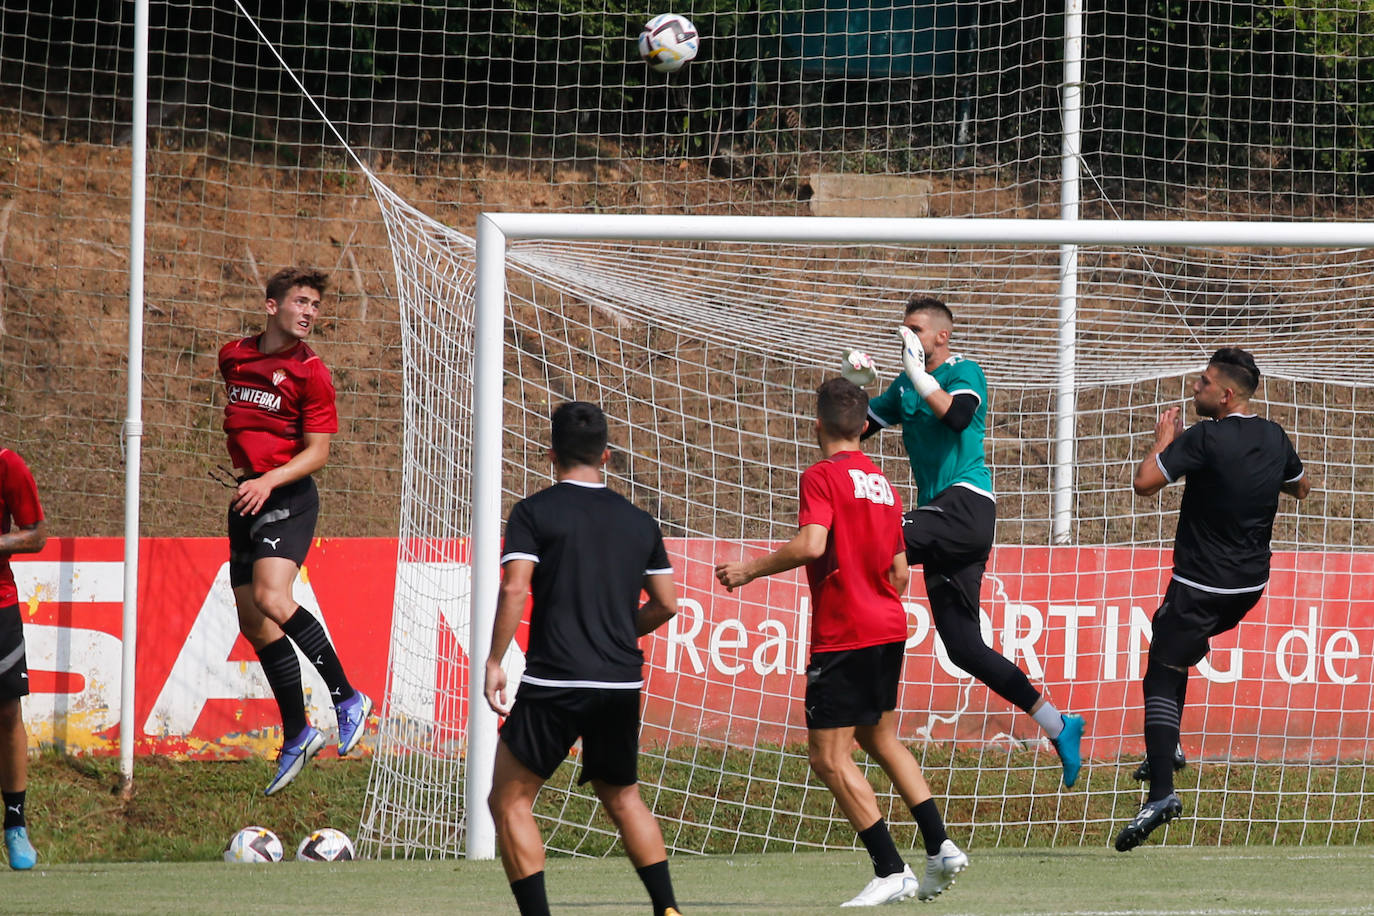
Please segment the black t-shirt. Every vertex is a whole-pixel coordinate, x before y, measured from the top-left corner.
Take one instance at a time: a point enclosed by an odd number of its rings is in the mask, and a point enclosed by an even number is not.
[[[553,686],[636,687],[642,684],[643,655],[638,644],[635,616],[646,575],[672,573],[659,525],[651,516],[605,486],[564,481],[527,497],[512,508],[506,527],[502,564],[517,558],[536,561],[531,584],[533,599],[524,682]]]
[[[1224,593],[1260,590],[1267,582],[1271,555],[1270,544],[1281,485],[1302,478],[1304,467],[1284,429],[1276,423],[1253,415],[1234,414],[1215,421],[1202,421],[1187,429],[1157,456],[1157,463],[1169,482],[1187,476],[1180,509],[1173,558],[1175,580],[1209,591]]]

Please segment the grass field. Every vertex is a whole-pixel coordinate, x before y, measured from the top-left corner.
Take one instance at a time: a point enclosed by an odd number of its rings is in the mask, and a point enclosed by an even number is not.
[[[497,861],[365,861],[327,865],[292,862],[268,866],[229,865],[218,859],[223,844],[238,827],[257,822],[279,833],[290,854],[306,831],[328,825],[355,833],[370,764],[365,760],[317,759],[287,791],[268,799],[260,794],[273,769],[268,759],[203,764],[141,757],[135,773],[135,792],[127,800],[112,792],[118,783],[117,763],[109,758],[71,758],[47,752],[30,763],[30,823],[41,865],[31,873],[14,873],[0,865],[0,914],[219,913],[252,911],[287,904],[291,912],[341,914],[512,913],[515,907]],[[998,916],[1017,914],[1207,914],[1211,916],[1374,913],[1374,846],[1146,846],[1123,856],[1103,846],[1089,848],[971,849],[972,865],[952,889],[922,912]],[[871,873],[862,852],[677,856],[671,861],[676,885],[685,914],[828,913],[859,890]],[[607,858],[550,858],[547,871],[553,910],[585,914],[648,914],[647,897],[624,856],[614,851]],[[921,857],[913,852],[908,858],[919,870]]]
[[[1114,916],[1118,914],[1237,916],[1296,914],[1315,916],[1374,913],[1374,848],[1284,849],[1147,848],[1124,855],[1106,850],[974,851],[970,868],[948,892],[929,905],[911,901],[882,910],[996,916],[1019,914]],[[405,862],[371,861],[328,865],[297,863],[257,866],[218,863],[62,865],[0,875],[0,912],[31,914],[101,913],[182,914],[244,912],[282,908],[301,914],[482,914],[515,912],[500,866],[494,862]],[[863,884],[870,872],[856,854],[805,853],[741,856],[675,857],[671,864],[683,914],[829,913]],[[601,916],[649,913],[647,896],[624,858],[553,859],[546,874],[553,911]]]

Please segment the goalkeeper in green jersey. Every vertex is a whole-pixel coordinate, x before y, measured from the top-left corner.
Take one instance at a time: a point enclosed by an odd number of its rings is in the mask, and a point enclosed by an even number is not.
[[[938,299],[915,295],[907,304],[902,328],[904,369],[881,395],[870,399],[865,437],[899,424],[917,490],[916,508],[905,513],[903,527],[908,563],[921,565],[934,623],[952,661],[1002,697],[1030,715],[1050,739],[1062,762],[1064,786],[1072,787],[1079,776],[1084,718],[1059,712],[1016,665],[984,643],[979,624],[979,594],[995,531],[996,505],[984,452],[987,405],[987,380],[977,362],[951,353],[949,345],[954,323],[950,309]],[[847,359],[847,370],[857,366],[853,353]]]

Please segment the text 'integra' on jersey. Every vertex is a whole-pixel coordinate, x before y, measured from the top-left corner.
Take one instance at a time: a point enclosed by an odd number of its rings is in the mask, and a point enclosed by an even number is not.
[[[245,402],[255,404],[267,410],[275,412],[280,411],[282,400],[281,395],[263,390],[241,386],[230,386],[228,390],[228,396],[231,402]]]

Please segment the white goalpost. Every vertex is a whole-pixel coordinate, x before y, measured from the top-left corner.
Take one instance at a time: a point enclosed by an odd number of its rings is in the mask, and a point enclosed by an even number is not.
[[[795,525],[797,476],[815,457],[807,425],[814,390],[849,345],[875,353],[884,386],[898,368],[895,328],[906,296],[918,290],[944,297],[956,311],[955,350],[978,358],[992,386],[987,447],[999,501],[998,540],[984,589],[984,635],[1065,707],[1088,716],[1087,769],[1078,789],[1059,789],[1055,756],[1012,708],[952,666],[935,636],[918,583],[906,597],[912,627],[898,726],[941,797],[953,833],[974,844],[1101,844],[1141,797],[1131,773],[1141,754],[1139,682],[1152,614],[1166,581],[1177,493],[1136,501],[1129,480],[1163,406],[1187,401],[1189,380],[1217,345],[1251,348],[1266,376],[1257,402],[1291,431],[1322,492],[1299,511],[1286,505],[1276,526],[1274,576],[1264,604],[1195,674],[1183,725],[1190,818],[1171,827],[1164,842],[1351,842],[1366,818],[1374,623],[1362,578],[1372,564],[1361,520],[1374,500],[1366,441],[1374,350],[1360,334],[1374,277],[1374,226],[1321,224],[484,214],[474,240],[425,217],[374,180],[392,238],[406,329],[408,422],[402,540],[403,568],[448,569],[458,592],[418,573],[399,581],[390,688],[360,837],[374,855],[490,857],[495,843],[485,805],[496,729],[479,684],[498,590],[500,525],[512,502],[550,482],[543,457],[548,415],[559,400],[596,400],[613,421],[609,483],[655,515],[665,529],[681,595],[678,618],[648,639],[641,784],[674,853],[852,848],[854,840],[824,789],[807,772],[799,701],[809,608],[801,579],[784,577],[726,595],[710,576],[714,563],[789,537]],[[604,855],[616,838],[576,780],[576,751],[541,794],[537,811],[549,848],[577,855]],[[1058,246],[1074,246],[1080,272],[1071,349],[1063,343]],[[910,504],[910,475],[898,440],[879,436],[867,445]],[[1057,464],[1066,403],[1074,436],[1071,464]],[[1056,494],[1065,479],[1073,485],[1067,526]]]

